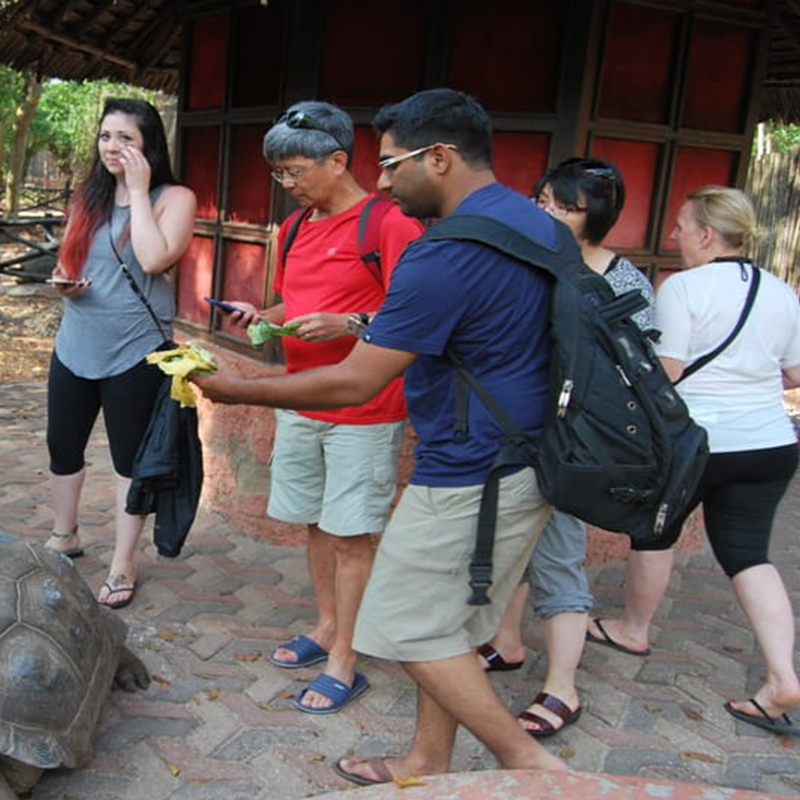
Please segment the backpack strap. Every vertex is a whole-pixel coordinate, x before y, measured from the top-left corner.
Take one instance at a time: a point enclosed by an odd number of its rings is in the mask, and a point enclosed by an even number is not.
[[[760,281],[760,269],[752,264],[751,283],[742,311],[736,324],[726,339],[711,351],[692,362],[684,369],[681,375],[673,384],[676,385],[709,363],[724,351],[735,339],[744,325],[753,306]]]
[[[416,241],[453,239],[471,241],[489,246],[529,265],[542,269],[554,277],[561,278],[567,273],[580,268],[588,269],[583,264],[579,248],[570,229],[563,223],[554,219],[556,243],[552,248],[534,241],[517,230],[496,219],[482,215],[456,214],[445,218],[434,224]]]
[[[380,249],[380,237],[381,227],[385,216],[393,206],[393,202],[376,194],[368,200],[362,209],[359,218],[357,238],[360,258],[370,272],[382,287],[384,286]]]
[[[301,224],[312,212],[311,208],[300,209],[295,210],[287,219],[288,226],[286,236],[285,236],[280,254],[280,264],[281,268],[285,267],[286,258],[293,243],[297,235]]]

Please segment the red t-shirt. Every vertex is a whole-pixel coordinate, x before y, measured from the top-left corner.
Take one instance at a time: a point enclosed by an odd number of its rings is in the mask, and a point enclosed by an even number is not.
[[[418,221],[404,215],[398,206],[388,210],[381,223],[379,248],[384,286],[379,283],[376,276],[360,259],[357,232],[360,213],[369,196],[342,213],[316,221],[303,219],[283,266],[278,267],[274,287],[283,297],[286,321],[311,312],[347,313],[378,310],[383,303],[393,267],[407,244],[421,234],[423,228]],[[397,379],[364,405],[328,410],[299,412],[310,418],[335,423],[368,424],[405,420],[406,412],[401,379]],[[306,342],[288,335],[282,340],[289,373],[340,362],[348,355],[357,341],[353,336],[347,336],[325,342]],[[288,227],[285,221],[279,232],[277,246],[280,254]]]

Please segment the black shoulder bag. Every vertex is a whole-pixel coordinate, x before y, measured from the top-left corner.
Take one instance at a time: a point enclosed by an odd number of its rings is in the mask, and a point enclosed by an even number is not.
[[[743,281],[746,277],[745,264],[751,264],[751,285],[738,321],[726,339],[711,351],[692,362],[684,369],[681,375],[673,384],[676,385],[705,366],[723,352],[735,339],[746,322],[754,303],[760,281],[760,269],[753,264],[749,259],[739,259],[727,257],[718,259],[714,261],[734,261],[739,263]]]

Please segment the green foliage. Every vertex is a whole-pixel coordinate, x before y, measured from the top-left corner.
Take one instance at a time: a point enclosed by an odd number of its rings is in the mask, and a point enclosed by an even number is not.
[[[5,66],[0,65],[0,129],[5,132],[6,140],[6,148],[10,147],[14,117],[20,94],[24,82],[23,75]]]
[[[765,151],[770,152],[790,152],[800,147],[800,125],[795,123],[784,123],[778,120],[771,120],[763,123],[763,134],[766,141]],[[758,136],[756,136],[753,143],[753,153],[757,154]]]

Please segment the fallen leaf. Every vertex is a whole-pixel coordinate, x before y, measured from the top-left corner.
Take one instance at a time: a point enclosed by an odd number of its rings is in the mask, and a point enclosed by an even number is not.
[[[149,611],[154,609],[158,606],[154,603],[149,603],[151,604],[147,604],[144,608],[145,611]]]
[[[780,738],[781,746],[785,749],[796,749],[797,743],[795,739],[789,736],[784,736]]]
[[[732,653],[742,653],[744,648],[732,646],[723,646],[723,648],[722,648],[725,652]]]
[[[644,709],[651,713],[659,713],[662,709],[658,704],[652,703],[644,703]]]
[[[692,759],[706,763],[719,764],[723,762],[719,759],[704,753],[692,751],[681,751],[680,754],[681,758]]]
[[[240,661],[247,662],[254,662],[260,659],[264,655],[260,652],[253,652],[249,653],[238,653],[234,654],[234,658]]]
[[[576,748],[572,745],[565,745],[560,749],[559,754],[562,759],[568,759],[574,757],[576,753]]]
[[[206,696],[208,700],[213,701],[217,700],[219,696],[220,692],[219,688],[215,687],[206,691]]]
[[[181,770],[179,766],[171,762],[166,764],[169,771],[174,777],[178,777],[181,773]]]
[[[162,639],[164,641],[170,642],[175,639],[175,635],[171,631],[164,629],[158,629],[156,634],[158,638]]]
[[[407,778],[395,777],[394,781],[398,787],[402,789],[407,788],[413,786],[421,786],[426,784],[421,778],[415,776],[411,776]]]
[[[283,691],[276,693],[275,697],[284,698],[293,698],[295,695],[295,693],[287,690],[288,691]]]
[[[694,721],[703,721],[703,714],[693,709],[683,709],[685,716]]]
[[[234,593],[230,590],[222,590],[218,592],[218,596],[223,597],[230,596]]]

